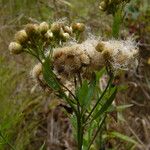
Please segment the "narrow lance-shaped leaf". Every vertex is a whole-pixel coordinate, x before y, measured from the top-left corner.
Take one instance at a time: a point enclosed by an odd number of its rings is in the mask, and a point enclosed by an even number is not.
[[[60,90],[60,86],[57,80],[55,75],[52,70],[51,65],[49,58],[46,58],[43,64],[43,76],[45,80],[49,87],[56,91]]]
[[[115,106],[111,105],[107,111],[108,112],[118,111],[122,111],[128,108],[133,106],[133,104],[127,104],[123,105]]]
[[[114,17],[113,21],[112,34],[114,38],[118,38],[121,24],[122,18],[122,10],[120,7],[115,14]]]
[[[45,141],[40,148],[39,150],[44,150],[45,145]]]
[[[113,93],[111,95],[102,106],[101,108],[96,114],[93,118],[93,120],[97,118],[105,112],[106,112],[108,108],[109,108],[113,101],[116,95],[117,91],[117,87],[115,87],[113,88],[111,93]]]
[[[93,73],[93,77],[90,83],[87,94],[85,98],[85,105],[83,106],[88,107],[89,106],[94,95],[95,90],[96,86],[96,75],[94,74]]]
[[[94,93],[96,85],[96,76],[97,75],[93,74],[93,77],[90,83],[89,82],[89,86],[87,80],[84,81],[82,85],[82,87],[78,88],[77,92],[76,93],[78,98],[81,105],[81,107],[82,105],[84,109],[85,108],[89,105],[91,101],[93,96],[94,96]]]
[[[103,68],[99,71],[97,71],[95,72],[96,76],[96,80],[98,83],[99,80],[106,71],[106,68],[105,67]]]
[[[88,92],[88,85],[87,80],[84,80],[84,81],[81,87],[79,89],[78,87],[77,93],[76,93],[78,98],[81,105],[82,107],[84,105],[86,100],[85,99]]]
[[[135,140],[128,136],[122,134],[118,132],[111,132],[111,134],[110,132],[108,136],[118,138],[124,141],[129,142],[134,144],[138,144]]]

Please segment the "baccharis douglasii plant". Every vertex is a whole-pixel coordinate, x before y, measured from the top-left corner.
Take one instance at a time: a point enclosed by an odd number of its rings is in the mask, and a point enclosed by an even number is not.
[[[12,54],[28,53],[35,57],[40,62],[32,69],[32,76],[46,92],[53,93],[59,98],[64,100],[71,109],[73,113],[67,115],[71,121],[74,135],[77,142],[78,150],[88,150],[92,148],[96,149],[93,144],[97,137],[102,139],[102,134],[105,129],[103,125],[108,114],[111,110],[110,108],[117,92],[118,86],[113,83],[116,74],[121,70],[128,69],[135,66],[136,57],[138,53],[138,48],[136,43],[132,39],[122,40],[115,40],[113,39],[105,41],[100,38],[85,38],[86,26],[82,23],[73,23],[69,26],[66,22],[58,21],[51,24],[51,25],[46,22],[42,22],[41,24],[27,24],[24,29],[16,33],[14,41],[9,44],[9,49]],[[100,79],[104,77],[108,84],[101,86]]]

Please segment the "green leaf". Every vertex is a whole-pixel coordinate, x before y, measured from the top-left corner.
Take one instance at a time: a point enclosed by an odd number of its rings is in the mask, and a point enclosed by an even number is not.
[[[123,111],[125,109],[133,106],[133,104],[125,104],[127,105],[114,106],[113,105],[109,107],[110,108],[106,111],[108,112],[119,111]]]
[[[110,97],[106,100],[106,101],[102,106],[100,109],[93,118],[93,120],[97,118],[105,112],[106,112],[111,105],[113,101],[115,98],[117,91],[117,87],[113,87],[115,88],[112,88]]]
[[[117,111],[121,111],[125,109],[133,106],[133,104],[128,104],[124,105],[121,105],[116,107]]]
[[[112,31],[112,35],[114,38],[118,38],[121,24],[122,18],[122,10],[120,9],[118,9],[114,16],[113,23]]]
[[[81,105],[82,107],[86,102],[86,98],[88,91],[88,84],[87,80],[84,80],[82,86],[81,87],[77,89],[77,93],[76,93],[78,98]]]
[[[39,150],[44,150],[45,145],[45,141],[40,148]]]
[[[43,75],[44,79],[50,88],[51,88],[56,91],[60,90],[60,86],[58,82],[54,73],[53,73],[51,65],[50,60],[49,58],[46,58],[43,64],[43,68],[42,66],[43,70]]]
[[[108,134],[112,137],[113,137],[121,139],[121,140],[135,144],[138,144],[135,140],[128,136],[122,134],[118,132],[115,132],[115,131]]]
[[[96,76],[96,81],[100,81],[99,80],[106,71],[106,68],[105,67],[103,68],[99,71],[97,71],[95,72]]]
[[[89,85],[87,81],[88,80],[84,80],[84,81],[81,87],[77,89],[77,93],[76,93],[80,103],[83,108],[85,108],[89,106],[92,99],[94,95],[96,84],[96,76],[97,75],[93,74],[93,77]]]

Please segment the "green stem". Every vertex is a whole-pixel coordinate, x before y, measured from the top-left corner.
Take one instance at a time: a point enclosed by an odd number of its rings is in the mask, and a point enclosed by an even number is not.
[[[63,93],[63,97],[67,102],[73,110],[76,116],[78,116],[78,112],[75,107],[74,105],[66,95],[66,94],[62,92]]]
[[[23,51],[25,51],[25,52],[33,56],[38,59],[41,64],[42,64],[42,62],[40,58],[30,50],[28,49]]]
[[[77,134],[78,146],[78,150],[82,150],[83,142],[83,129],[82,122],[82,118],[79,114],[79,116],[77,116]]]
[[[94,141],[98,134],[101,130],[103,125],[106,118],[106,115],[105,115],[101,122],[100,123],[100,124],[96,132],[95,133],[95,134],[90,142],[90,143],[87,150],[89,150]]]

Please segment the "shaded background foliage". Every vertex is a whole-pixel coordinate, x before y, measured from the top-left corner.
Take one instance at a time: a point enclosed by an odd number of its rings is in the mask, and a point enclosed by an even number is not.
[[[0,80],[0,132],[5,138],[5,142],[0,136],[0,150],[9,149],[8,142],[18,150],[23,150],[27,149],[31,150],[40,149],[47,138],[49,120],[47,119],[51,113],[51,108],[61,102],[54,102],[50,106],[50,98],[39,89],[34,90],[34,83],[30,77],[29,73],[35,61],[28,56],[10,56],[10,55],[7,49],[8,45],[11,40],[14,33],[24,25],[30,22],[35,22],[47,21],[51,23],[55,20],[61,19],[65,17],[69,22],[73,22],[77,21],[85,23],[89,28],[88,30],[96,35],[106,38],[111,37],[112,29],[112,16],[100,11],[98,8],[100,1],[94,0],[26,0],[0,0]],[[133,106],[122,113],[117,113],[120,120],[126,120],[122,122],[118,121],[117,123],[113,121],[112,125],[110,127],[111,130],[117,130],[127,135],[132,136],[140,143],[137,149],[147,149],[150,147],[149,143],[150,127],[149,105],[150,106],[150,72],[149,73],[150,65],[150,21],[149,23],[150,11],[148,0],[138,1],[140,0],[132,0],[130,4],[126,8],[125,22],[122,24],[120,37],[124,38],[132,34],[135,35],[140,43],[140,59],[136,75],[128,74],[120,81],[125,82],[129,86],[128,90],[117,97],[116,104],[133,104]],[[113,139],[109,142],[117,147],[115,149],[125,149],[124,143]],[[52,145],[45,144],[43,147],[49,147]],[[113,120],[109,120],[110,123]]]

